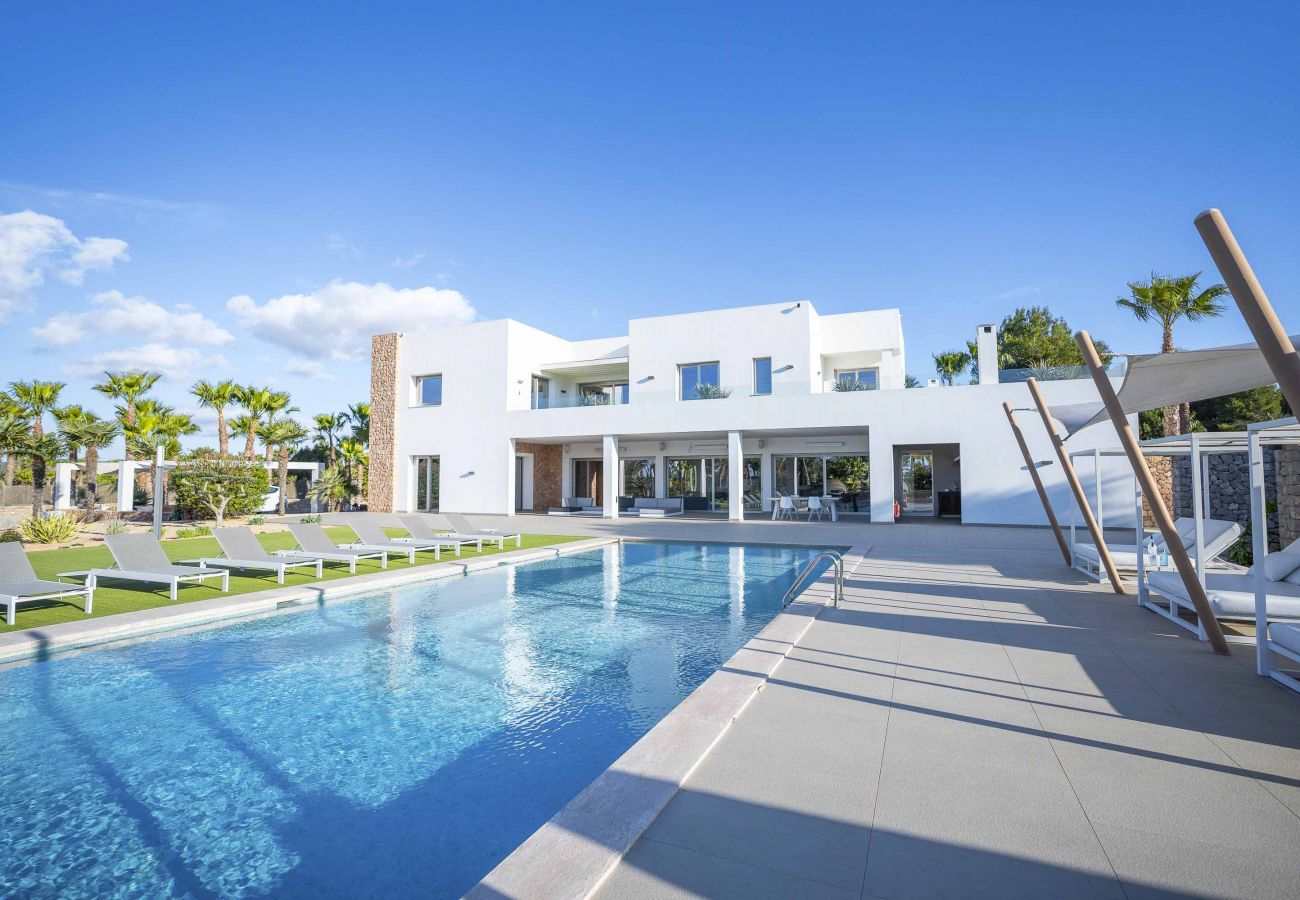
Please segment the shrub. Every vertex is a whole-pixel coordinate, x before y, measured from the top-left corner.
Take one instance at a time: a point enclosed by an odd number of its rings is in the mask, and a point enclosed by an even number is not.
[[[270,483],[270,474],[261,462],[233,458],[207,457],[183,460],[177,463],[169,476],[179,507],[194,516],[212,516],[217,526],[221,525],[225,516],[245,515],[256,511],[261,505]]]
[[[841,377],[836,380],[833,389],[836,392],[853,392],[870,390],[868,385],[854,378],[846,377]]]
[[[64,514],[52,514],[44,517],[27,519],[19,525],[18,531],[23,541],[29,543],[59,543],[71,540],[78,532],[81,526],[77,519],[72,516]]]
[[[178,529],[175,533],[175,538],[190,538],[208,536],[212,533],[211,528],[207,526],[195,526],[186,528]]]
[[[251,517],[248,521],[248,525],[262,525],[266,524],[267,520],[265,516],[258,515]]]
[[[10,527],[0,530],[0,542],[21,542],[22,538],[18,528]]]
[[[313,514],[301,517],[299,521],[302,524],[319,524],[323,521],[320,515]]]
[[[697,399],[723,399],[731,396],[731,389],[709,384],[699,384],[696,388],[696,393]]]
[[[130,529],[128,524],[124,519],[116,518],[107,523],[104,529],[104,533],[110,535],[117,535],[127,533]]]

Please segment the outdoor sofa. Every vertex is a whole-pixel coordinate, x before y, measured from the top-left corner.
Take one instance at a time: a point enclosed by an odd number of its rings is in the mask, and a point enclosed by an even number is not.
[[[597,506],[591,498],[577,497],[573,498],[565,498],[561,507],[553,507],[548,510],[548,515],[566,516],[577,515],[600,516],[604,514],[603,507]]]
[[[652,498],[638,497],[633,500],[630,507],[621,511],[622,515],[642,517],[660,517],[679,516],[683,514],[683,498]]]

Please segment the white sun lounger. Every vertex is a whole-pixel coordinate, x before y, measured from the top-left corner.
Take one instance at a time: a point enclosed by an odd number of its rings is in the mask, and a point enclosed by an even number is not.
[[[1238,523],[1224,520],[1207,519],[1203,521],[1203,542],[1207,567],[1224,567],[1220,557],[1236,543],[1244,531]],[[1074,566],[1092,577],[1100,577],[1103,571],[1098,551],[1095,545],[1089,542],[1080,542],[1073,545]],[[1132,572],[1137,571],[1137,560],[1140,549],[1132,544],[1108,544],[1108,549],[1117,569]],[[1194,544],[1195,520],[1191,518],[1180,518],[1174,523],[1191,558],[1195,563]],[[1161,552],[1166,549],[1164,540],[1157,537],[1157,547]]]
[[[321,526],[316,524],[301,523],[288,525],[289,530],[305,555],[318,557],[324,560],[346,562],[349,566],[350,573],[355,573],[358,560],[376,557],[380,562],[382,568],[386,569],[389,551],[385,549],[368,550],[350,549],[343,549],[333,542]],[[278,551],[276,552],[290,554],[295,551]]]
[[[459,557],[461,546],[459,542],[443,539],[432,541],[399,541],[389,538],[375,522],[363,519],[357,519],[347,523],[358,536],[359,542],[341,545],[346,548],[368,550],[384,550],[390,553],[406,556],[411,564],[415,564],[415,557],[418,552],[434,550],[435,560],[440,559],[442,546],[453,547]]]
[[[318,578],[323,576],[323,560],[319,557],[298,554],[290,555],[272,555],[265,550],[252,531],[246,527],[213,528],[213,534],[224,555],[216,558],[208,557],[183,561],[187,563],[196,563],[201,569],[217,568],[275,572],[277,582],[283,585],[287,569],[304,567],[314,568]]]
[[[221,591],[228,591],[229,570],[200,569],[196,567],[173,564],[156,538],[147,534],[104,535],[104,540],[113,557],[116,568],[96,568],[86,572],[86,584],[93,589],[99,579],[161,583],[169,585],[170,599],[177,600],[178,585],[183,582],[202,582],[208,578],[221,577]]]
[[[16,624],[16,607],[20,603],[74,596],[82,596],[86,615],[92,613],[94,585],[88,583],[81,585],[42,580],[38,578],[20,542],[0,542],[0,605],[6,607],[6,622],[10,627]]]
[[[435,532],[424,518],[420,516],[402,516],[398,519],[411,537],[405,538],[394,538],[393,540],[405,542],[423,542],[449,540],[458,541],[461,545],[474,544],[477,551],[482,552],[483,537],[453,533],[455,529],[447,528],[443,533]]]
[[[522,534],[518,533],[505,532],[494,529],[477,529],[460,513],[441,513],[441,517],[449,524],[454,532],[462,536],[476,537],[489,541],[497,541],[499,550],[504,550],[504,542],[511,539],[515,540],[517,548],[522,546]]]

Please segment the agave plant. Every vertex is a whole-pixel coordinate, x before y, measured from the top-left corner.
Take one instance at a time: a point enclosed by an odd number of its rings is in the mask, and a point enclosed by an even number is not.
[[[836,392],[852,392],[865,391],[869,389],[867,383],[860,381],[854,377],[842,376],[836,380],[833,389]]]

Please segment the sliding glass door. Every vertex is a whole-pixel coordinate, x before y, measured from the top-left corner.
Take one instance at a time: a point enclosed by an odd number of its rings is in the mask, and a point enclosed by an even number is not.
[[[573,467],[572,496],[591,499],[597,506],[603,502],[603,461],[599,459],[577,459],[572,462]]]
[[[668,497],[684,497],[684,508],[690,510],[726,511],[730,508],[729,461],[728,457],[697,457],[693,458],[669,458],[666,462]],[[742,487],[744,508],[752,510],[761,508],[761,457],[743,457]]]
[[[869,511],[869,457],[865,455],[824,456],[820,455],[787,455],[773,457],[773,489],[777,494],[787,496],[832,496],[840,499],[839,512]]]

